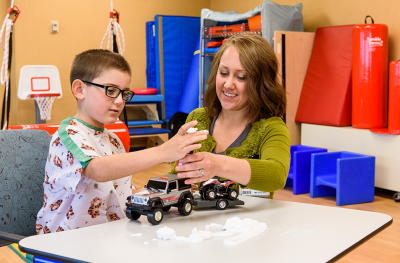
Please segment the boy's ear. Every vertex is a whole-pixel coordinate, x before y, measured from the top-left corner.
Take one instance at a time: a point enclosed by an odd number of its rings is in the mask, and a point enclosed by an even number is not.
[[[84,84],[81,80],[77,79],[75,80],[74,80],[71,87],[72,91],[73,94],[75,98],[79,100],[83,100],[85,98],[84,91]]]

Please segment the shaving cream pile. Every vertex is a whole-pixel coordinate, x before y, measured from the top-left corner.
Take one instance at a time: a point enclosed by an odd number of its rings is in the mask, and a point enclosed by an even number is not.
[[[265,223],[261,223],[256,220],[251,219],[247,218],[242,220],[236,216],[231,218],[227,219],[225,225],[222,225],[213,223],[205,226],[205,231],[193,229],[189,237],[180,236],[176,236],[175,230],[166,226],[157,230],[157,238],[161,240],[174,240],[187,242],[192,243],[202,243],[206,240],[210,239],[214,237],[226,237],[222,242],[226,245],[237,245],[249,239],[258,235],[267,230],[267,226]]]

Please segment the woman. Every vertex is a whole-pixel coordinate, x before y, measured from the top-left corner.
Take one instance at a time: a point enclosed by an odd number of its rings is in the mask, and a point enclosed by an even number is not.
[[[208,138],[200,142],[203,146],[190,155],[178,161],[180,165],[174,167],[173,173],[177,173],[179,178],[189,178],[184,182],[191,184],[205,181],[216,176],[228,179],[239,183],[242,187],[271,193],[269,198],[273,198],[273,192],[284,187],[289,170],[290,160],[290,139],[287,127],[281,118],[284,114],[286,109],[286,96],[285,91],[278,81],[278,62],[273,50],[268,42],[258,34],[244,34],[231,37],[223,44],[213,60],[208,81],[208,88],[205,95],[205,108],[196,109],[188,115],[187,122],[198,120],[197,130],[209,130]]]

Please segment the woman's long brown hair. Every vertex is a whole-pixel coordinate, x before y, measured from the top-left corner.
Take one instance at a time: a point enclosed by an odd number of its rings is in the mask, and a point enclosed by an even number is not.
[[[286,110],[286,93],[279,81],[278,76],[278,62],[273,49],[268,42],[264,38],[257,34],[244,34],[240,35],[231,36],[220,48],[213,60],[209,77],[206,83],[208,86],[205,96],[204,104],[206,108],[207,114],[210,119],[218,115],[221,111],[222,107],[216,93],[216,79],[221,58],[227,49],[234,46],[238,51],[240,61],[246,72],[246,82],[247,80],[246,91],[248,96],[249,112],[249,119],[252,124],[256,121],[262,118],[268,118],[274,116],[282,117]]]

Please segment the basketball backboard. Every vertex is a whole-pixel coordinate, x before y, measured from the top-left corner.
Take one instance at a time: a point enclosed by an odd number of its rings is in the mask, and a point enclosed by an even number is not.
[[[18,98],[22,100],[33,99],[37,96],[54,96],[58,98],[62,97],[62,91],[59,72],[56,66],[50,65],[26,65],[21,68],[18,89]]]

